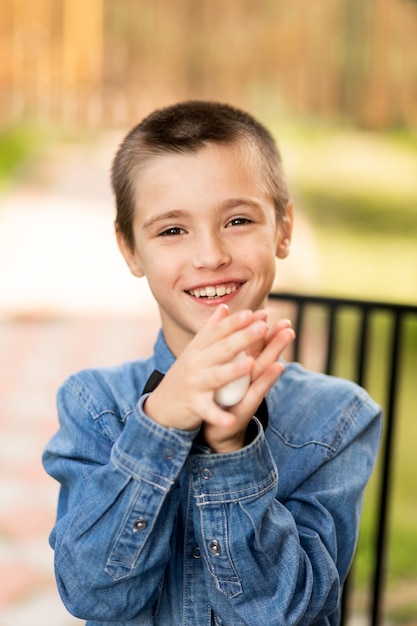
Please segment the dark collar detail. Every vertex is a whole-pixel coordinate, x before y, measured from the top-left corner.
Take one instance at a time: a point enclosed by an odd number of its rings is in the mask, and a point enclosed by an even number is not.
[[[268,411],[266,399],[264,398],[255,413],[255,416],[258,418],[262,425],[264,430],[265,431],[268,425],[269,420],[269,416]]]
[[[161,372],[155,369],[152,373],[148,379],[142,392],[142,396],[148,393],[151,393],[156,388],[163,378],[165,376]]]

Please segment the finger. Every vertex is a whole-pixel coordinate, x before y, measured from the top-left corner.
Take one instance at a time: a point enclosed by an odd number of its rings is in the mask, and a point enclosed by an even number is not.
[[[254,313],[250,310],[241,310],[231,315],[227,305],[220,305],[210,317],[195,337],[195,343],[203,345],[207,345],[228,336],[254,322]]]
[[[211,352],[211,356],[216,359],[218,363],[222,364],[233,361],[241,352],[245,352],[247,356],[256,357],[261,353],[265,346],[265,339],[268,332],[268,328],[264,320],[257,320],[249,324],[244,328],[237,330],[230,334],[218,340],[207,352]]]
[[[208,405],[206,405],[203,420],[203,422],[213,427],[221,429],[232,430],[236,428],[237,424],[237,417],[232,413],[227,411],[215,403],[213,402]]]
[[[262,373],[250,386],[246,394],[240,403],[231,408],[230,410],[237,415],[238,420],[244,419],[248,415],[252,416],[271,387],[279,378],[285,369],[285,365],[281,362],[275,361],[262,371]]]
[[[267,311],[264,309],[260,309],[253,312],[254,318],[256,320],[262,320],[266,322],[268,317]]]
[[[292,324],[290,320],[285,318],[275,322],[275,323],[271,328],[271,333],[275,334],[277,332],[286,328],[291,328]]]
[[[268,365],[251,385],[248,390],[247,395],[244,400],[246,400],[252,404],[252,410],[255,411],[269,390],[279,378],[285,369],[285,365],[279,361],[274,361]]]
[[[228,306],[226,304],[222,304],[217,307],[213,313],[209,318],[206,323],[206,326],[210,326],[214,324],[217,324],[218,321],[227,317],[230,315],[230,311]]]
[[[255,361],[252,373],[252,380],[256,380],[262,373],[264,369],[268,367],[273,362],[277,361],[282,353],[295,338],[295,333],[292,328],[284,325],[280,325],[272,329],[269,334],[268,342],[264,349]]]
[[[221,320],[209,327],[208,325],[200,331],[192,341],[192,348],[200,351],[205,350],[205,356],[206,362],[213,363],[217,362],[221,364],[233,360],[241,351],[247,351],[252,355],[251,347],[260,341],[260,347],[253,353],[257,355],[263,349],[268,329],[264,319],[254,319],[254,315],[252,311],[241,311]]]

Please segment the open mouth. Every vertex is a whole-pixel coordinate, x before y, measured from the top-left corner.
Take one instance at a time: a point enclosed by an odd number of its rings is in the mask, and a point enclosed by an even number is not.
[[[236,283],[230,283],[228,284],[214,285],[198,288],[186,292],[190,295],[197,298],[216,298],[231,294],[232,293],[237,290],[240,285]]]

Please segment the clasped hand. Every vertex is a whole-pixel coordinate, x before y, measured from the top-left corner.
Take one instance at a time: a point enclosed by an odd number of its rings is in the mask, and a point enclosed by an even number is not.
[[[269,329],[266,322],[267,315],[265,310],[252,311],[246,310],[231,314],[227,306],[220,305],[179,356],[157,388],[147,399],[144,409],[148,416],[165,427],[188,430],[202,426],[205,442],[215,453],[234,452],[244,446],[246,428],[268,390],[280,376],[285,366],[277,360],[295,336],[289,320],[280,320]],[[250,374],[250,384],[242,400],[233,406],[226,409],[215,402],[214,396],[217,388],[246,374]],[[246,352],[246,358],[232,360],[242,351]]]

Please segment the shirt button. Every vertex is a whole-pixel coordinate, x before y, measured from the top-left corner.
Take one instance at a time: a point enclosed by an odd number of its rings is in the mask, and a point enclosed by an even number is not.
[[[201,470],[200,475],[204,480],[208,480],[212,478],[213,475],[210,469],[209,468],[205,468]]]
[[[200,559],[201,557],[201,552],[199,546],[193,547],[192,554],[195,559]]]
[[[171,460],[175,458],[176,454],[175,450],[171,448],[168,448],[164,451],[163,456],[166,460]]]
[[[212,554],[216,556],[220,555],[221,552],[221,548],[219,542],[216,540],[212,540],[209,544],[209,549]]]
[[[133,524],[133,532],[136,532],[141,531],[146,529],[148,524],[147,524],[146,520],[142,518],[139,518],[135,520]]]

